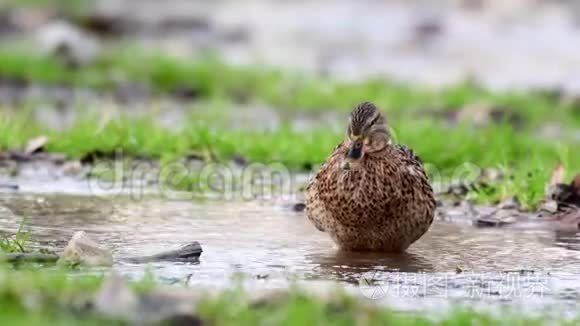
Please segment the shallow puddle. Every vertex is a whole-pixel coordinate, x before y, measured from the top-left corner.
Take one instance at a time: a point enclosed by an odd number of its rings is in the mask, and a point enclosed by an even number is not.
[[[327,236],[310,225],[304,214],[293,212],[284,205],[265,202],[171,201],[156,199],[133,200],[83,196],[6,193],[0,193],[0,231],[15,232],[24,217],[33,239],[39,245],[62,248],[75,231],[84,230],[112,250],[117,258],[153,254],[195,240],[200,241],[204,250],[199,264],[154,263],[149,266],[119,263],[114,268],[127,275],[140,278],[148,268],[162,281],[170,283],[187,281],[192,285],[222,287],[232,283],[232,278],[240,276],[254,287],[285,287],[294,280],[307,282],[320,281],[339,281],[348,289],[366,298],[381,300],[399,309],[440,308],[456,301],[474,306],[494,304],[521,304],[532,311],[554,305],[573,312],[580,299],[580,250],[578,235],[556,235],[551,231],[531,228],[521,229],[478,229],[467,223],[437,221],[428,233],[403,255],[347,253],[338,252]]]

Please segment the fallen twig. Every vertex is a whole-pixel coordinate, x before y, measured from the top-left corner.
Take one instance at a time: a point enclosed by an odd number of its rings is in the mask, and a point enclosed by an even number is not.
[[[29,253],[7,253],[5,254],[0,254],[0,261],[3,261],[11,263],[21,262],[44,263],[56,263],[60,256],[53,254]]]
[[[19,186],[16,184],[12,184],[0,183],[0,189],[19,190]]]

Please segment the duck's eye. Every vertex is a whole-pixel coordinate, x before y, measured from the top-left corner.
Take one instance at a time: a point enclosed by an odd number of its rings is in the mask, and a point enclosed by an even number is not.
[[[354,148],[356,149],[360,149],[362,146],[363,145],[362,142],[357,142],[354,144]]]

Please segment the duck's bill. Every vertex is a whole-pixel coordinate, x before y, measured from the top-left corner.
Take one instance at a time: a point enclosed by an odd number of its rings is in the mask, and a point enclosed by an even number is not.
[[[352,160],[359,160],[361,157],[362,159],[363,151],[362,146],[361,146],[357,148],[354,143],[350,148],[347,155],[347,159]]]

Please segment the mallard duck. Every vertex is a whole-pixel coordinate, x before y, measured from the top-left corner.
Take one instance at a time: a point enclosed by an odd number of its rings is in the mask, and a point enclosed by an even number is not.
[[[307,186],[305,195],[307,216],[318,230],[328,233],[340,248],[347,251],[370,251],[399,252],[404,251],[414,242],[427,232],[433,220],[436,205],[433,192],[420,159],[406,146],[394,144],[382,113],[371,102],[364,102],[355,107],[350,116],[345,140],[336,147]]]

